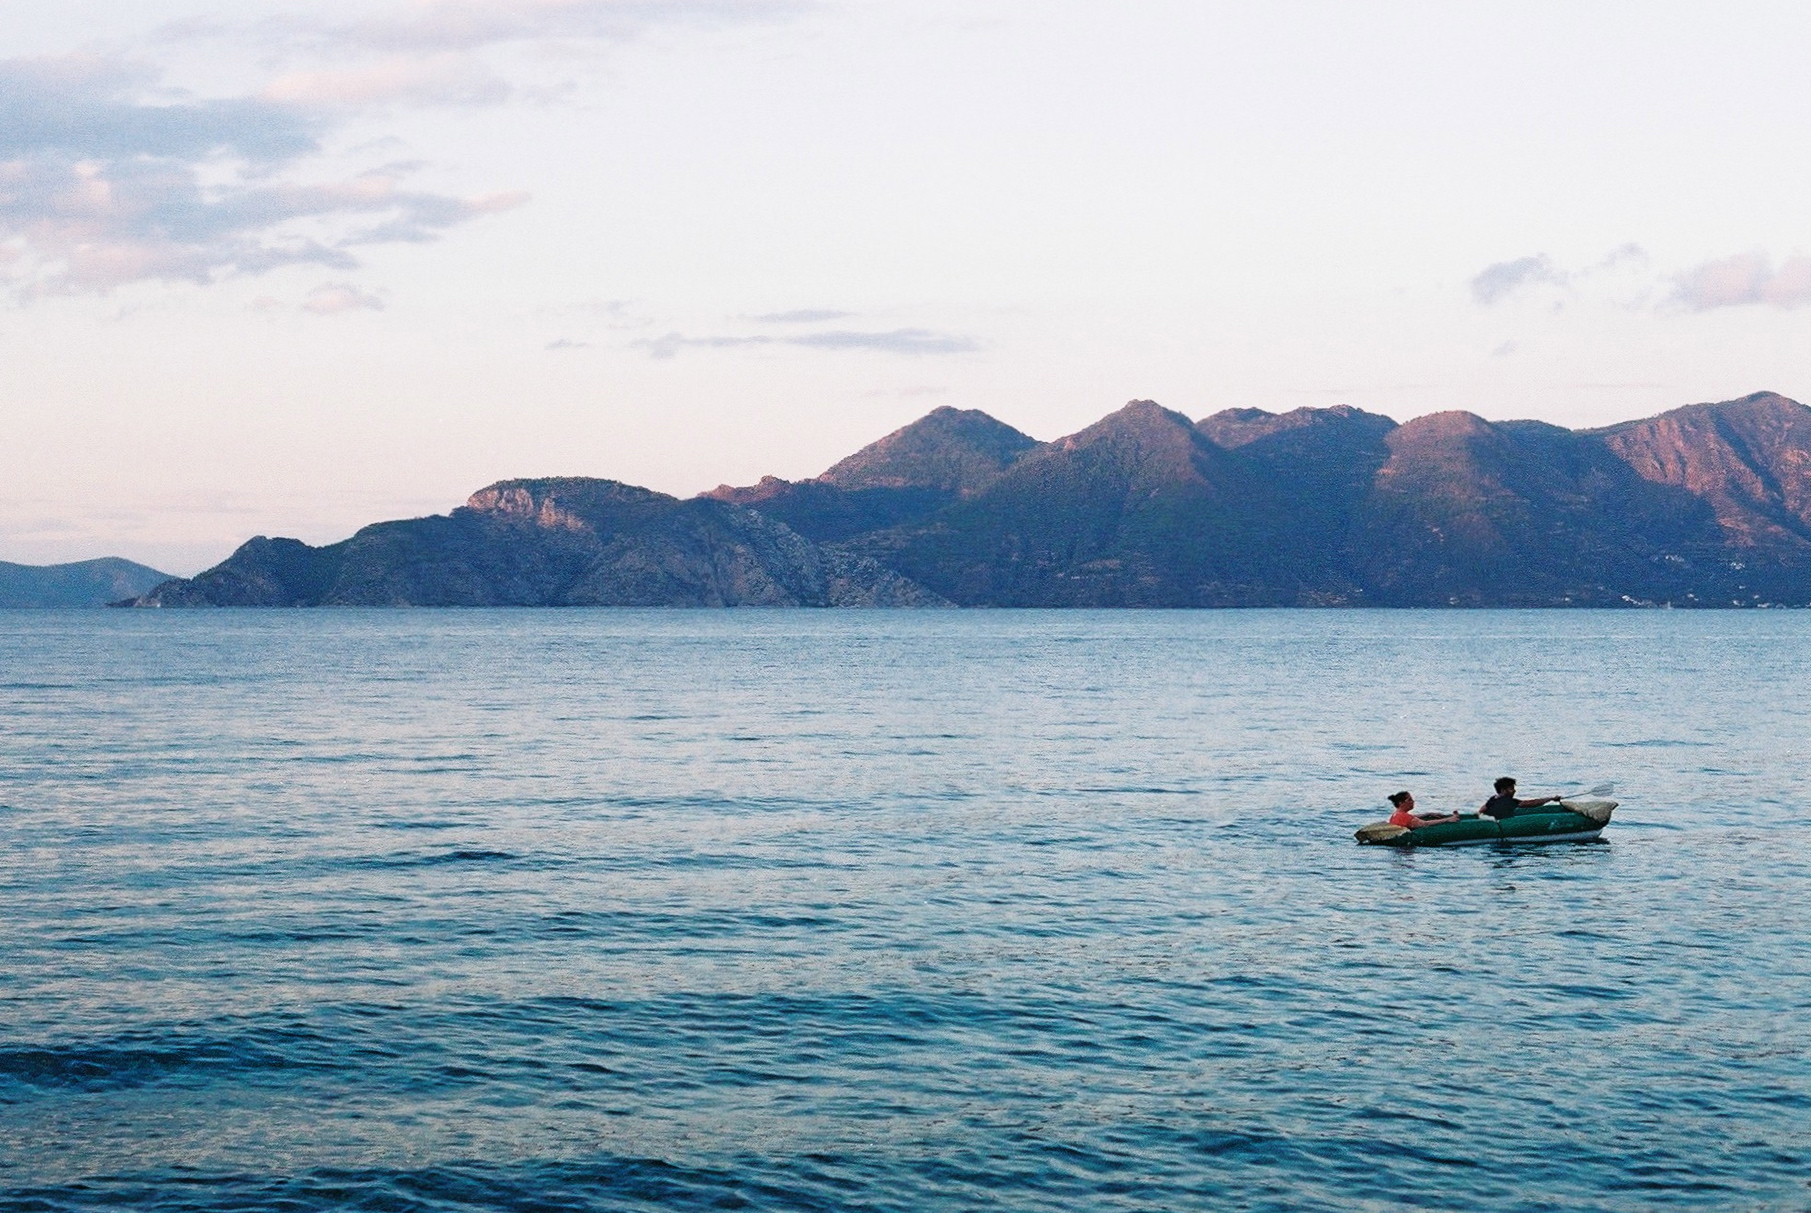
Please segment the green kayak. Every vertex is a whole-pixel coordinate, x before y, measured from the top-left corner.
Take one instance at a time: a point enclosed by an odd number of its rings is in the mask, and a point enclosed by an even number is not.
[[[1607,825],[1618,802],[1603,800],[1561,802],[1557,810],[1525,810],[1501,821],[1487,816],[1465,815],[1459,821],[1410,829],[1378,821],[1355,832],[1360,844],[1406,847],[1473,845],[1496,843],[1541,843],[1597,840]]]

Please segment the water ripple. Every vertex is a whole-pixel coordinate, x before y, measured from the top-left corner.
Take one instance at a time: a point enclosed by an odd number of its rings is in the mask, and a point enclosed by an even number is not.
[[[1811,1171],[1811,962],[1799,911],[1811,886],[1811,807],[1796,760],[1811,683],[1811,621],[1800,615],[1377,613],[240,612],[0,614],[0,662],[10,694],[0,764],[0,1209],[626,1209],[1021,1210],[1803,1210]],[[1473,807],[1506,769],[1531,793],[1615,779],[1626,802],[1603,845],[1404,853],[1355,847],[1350,834],[1405,784],[1426,807]]]

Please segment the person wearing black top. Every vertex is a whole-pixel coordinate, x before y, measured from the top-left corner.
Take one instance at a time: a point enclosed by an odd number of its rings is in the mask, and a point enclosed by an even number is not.
[[[1496,794],[1486,801],[1479,811],[1481,815],[1502,819],[1514,816],[1518,809],[1539,807],[1559,800],[1560,796],[1551,796],[1523,801],[1516,798],[1516,780],[1506,776],[1497,779],[1494,784]]]

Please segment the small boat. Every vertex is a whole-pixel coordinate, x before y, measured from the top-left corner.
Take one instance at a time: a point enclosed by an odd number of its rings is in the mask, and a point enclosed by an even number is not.
[[[1496,843],[1538,843],[1588,841],[1598,839],[1619,802],[1608,800],[1571,800],[1559,802],[1558,809],[1525,810],[1502,820],[1476,814],[1464,815],[1459,821],[1411,829],[1382,821],[1364,826],[1355,833],[1360,844],[1409,847],[1474,845]]]

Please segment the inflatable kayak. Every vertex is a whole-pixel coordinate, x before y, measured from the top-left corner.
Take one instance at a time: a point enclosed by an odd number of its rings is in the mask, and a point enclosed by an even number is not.
[[[1503,820],[1474,814],[1462,816],[1459,821],[1410,829],[1380,821],[1357,830],[1356,837],[1361,844],[1409,847],[1468,845],[1496,843],[1541,843],[1597,840],[1619,802],[1607,800],[1560,801],[1558,809],[1523,810]]]

